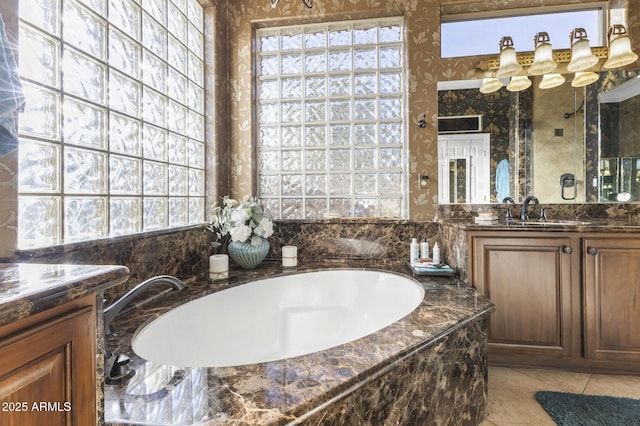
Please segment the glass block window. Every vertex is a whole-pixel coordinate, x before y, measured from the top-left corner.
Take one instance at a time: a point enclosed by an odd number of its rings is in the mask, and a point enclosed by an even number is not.
[[[323,218],[326,212],[348,217],[405,217],[406,155],[405,120],[404,31],[402,18],[382,19],[263,29],[257,31],[256,68],[258,172],[258,191],[265,208],[274,218],[293,219]]]
[[[197,0],[48,0],[22,4],[20,10],[19,61],[26,99],[26,110],[19,118],[19,217],[18,246],[24,249],[203,223],[205,209],[204,186],[204,13]]]

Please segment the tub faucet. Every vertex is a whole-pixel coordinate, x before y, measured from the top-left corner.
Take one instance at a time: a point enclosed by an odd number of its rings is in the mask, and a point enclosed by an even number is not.
[[[139,284],[113,303],[108,307],[104,309],[104,325],[105,337],[112,334],[111,323],[134,298],[149,288],[157,284],[169,284],[173,290],[178,291],[184,288],[182,281],[175,277],[167,275],[161,275],[149,279]],[[109,358],[111,354],[107,347],[105,341],[105,355]]]
[[[528,219],[528,209],[530,202],[534,205],[540,204],[538,200],[535,196],[531,195],[527,197],[526,197],[523,202],[520,215],[520,219],[524,221]]]

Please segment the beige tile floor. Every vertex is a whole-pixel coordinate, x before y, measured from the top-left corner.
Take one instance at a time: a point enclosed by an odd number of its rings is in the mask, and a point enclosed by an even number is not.
[[[491,366],[489,370],[488,389],[488,418],[479,426],[514,426],[518,425],[555,426],[554,422],[534,398],[534,393],[539,390],[546,390],[597,395],[604,395],[626,397],[640,399],[640,376],[629,376],[594,374],[579,373],[547,369],[512,368]]]

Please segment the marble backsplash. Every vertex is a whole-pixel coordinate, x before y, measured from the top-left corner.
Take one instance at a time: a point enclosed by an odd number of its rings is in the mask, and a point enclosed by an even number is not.
[[[442,258],[463,273],[466,268],[466,241],[455,229],[443,226],[437,221],[418,222],[409,220],[374,219],[364,218],[342,218],[322,220],[276,220],[274,236],[270,237],[271,248],[268,258],[280,260],[282,245],[297,245],[299,262],[341,260],[386,263],[402,261],[408,257],[411,238],[427,239],[432,247],[437,240],[441,248]],[[105,265],[114,264],[127,266],[132,274],[128,282],[107,291],[106,300],[112,300],[140,282],[155,275],[168,274],[184,279],[206,273],[208,265],[208,256],[213,253],[210,245],[213,236],[202,225],[180,229],[153,232],[132,236],[124,236],[33,250],[18,251],[10,258],[0,259],[1,262],[60,263]],[[589,203],[585,204],[546,204],[549,218],[578,219],[609,218],[613,220],[638,220],[640,216],[640,204],[626,204],[614,203],[602,204]],[[491,211],[495,208],[499,216],[504,215],[504,204],[464,205],[441,205],[438,209],[438,219],[472,219],[480,211]],[[519,214],[520,205],[514,205],[514,214]],[[532,206],[534,216],[539,210],[539,206]]]
[[[106,302],[114,300],[140,282],[157,275],[173,275],[184,279],[202,274],[207,271],[211,234],[202,226],[173,230],[152,232],[131,236],[124,236],[39,249],[18,251],[12,258],[0,259],[0,262],[9,262],[60,264],[123,265],[130,269],[130,279],[125,283],[105,291]],[[152,297],[165,289],[160,288],[148,291],[144,294]]]
[[[549,204],[545,203],[541,200],[540,206],[530,206],[530,215],[533,219],[538,217],[541,206],[546,208],[546,214],[548,218],[559,219],[578,219],[582,220],[593,219],[600,219],[623,220],[627,221],[640,219],[640,203],[593,203],[571,204]],[[505,213],[507,207],[512,207],[514,217],[520,213],[520,202],[514,205],[506,204],[460,204],[438,205],[438,219],[472,219],[480,212],[494,212],[500,217],[504,217]]]
[[[114,264],[127,266],[131,273],[128,282],[107,291],[105,295],[108,302],[123,294],[138,283],[153,276],[164,274],[173,275],[182,279],[197,276],[207,272],[209,255],[213,253],[211,248],[212,234],[202,226],[166,231],[151,232],[134,236],[124,236],[39,249],[17,251],[14,257],[0,260],[6,262],[91,264],[96,265]],[[435,222],[418,222],[407,220],[363,219],[331,219],[310,221],[298,220],[283,220],[275,222],[274,235],[270,238],[271,248],[268,258],[280,260],[282,245],[294,245],[298,247],[298,262],[343,260],[347,261],[360,260],[367,263],[378,262],[382,264],[401,261],[408,257],[411,238],[428,239],[431,245],[439,238],[440,225]],[[447,248],[441,241],[442,255],[446,260]],[[155,291],[150,291],[148,296],[153,297]]]
[[[401,261],[409,256],[409,245],[413,237],[419,240],[428,239],[432,247],[437,239],[439,232],[439,224],[434,222],[418,222],[407,220],[364,219],[348,219],[315,220],[311,221],[291,220],[276,221],[274,235],[270,238],[272,245],[270,256],[281,257],[281,247],[285,245],[296,245],[298,249],[298,262],[313,260],[359,260],[384,263]]]

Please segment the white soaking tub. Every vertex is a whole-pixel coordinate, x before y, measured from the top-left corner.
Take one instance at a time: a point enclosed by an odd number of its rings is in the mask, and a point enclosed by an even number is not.
[[[421,284],[409,277],[389,272],[362,270],[322,270],[263,279],[213,293],[172,309],[138,330],[132,341],[133,351],[143,359],[162,364],[190,367],[225,367],[259,363],[295,357],[341,345],[373,333],[399,320],[413,311],[424,298],[424,290]]]

